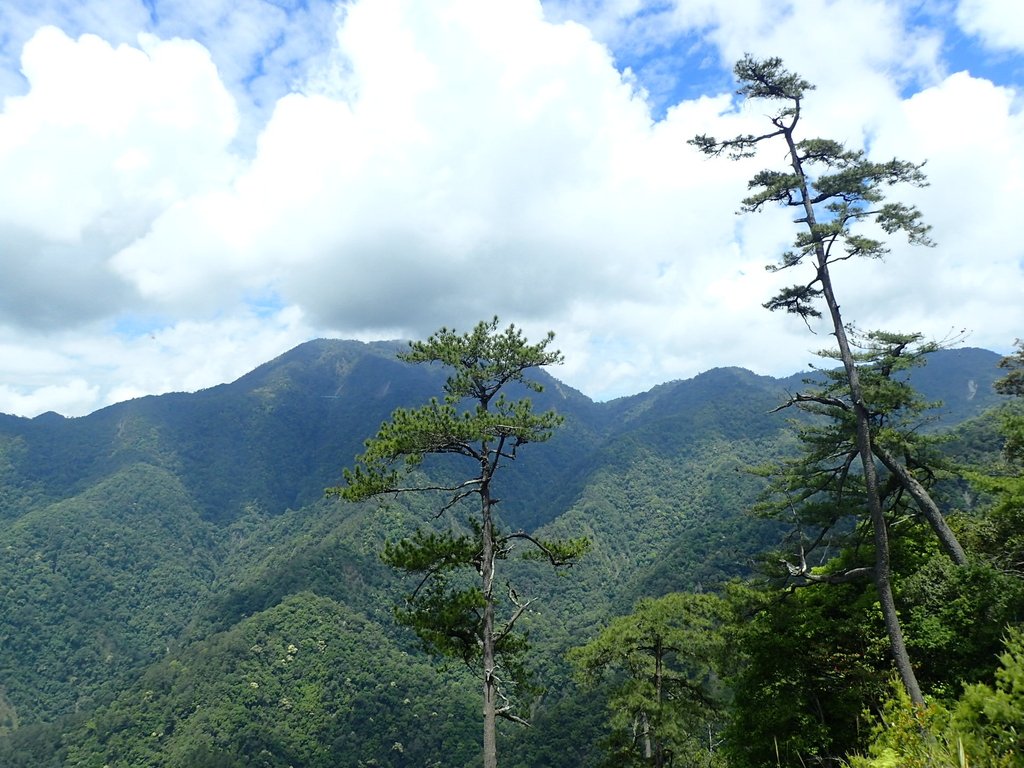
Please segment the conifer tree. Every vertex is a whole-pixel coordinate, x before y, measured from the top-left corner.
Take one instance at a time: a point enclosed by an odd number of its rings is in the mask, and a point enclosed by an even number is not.
[[[499,332],[497,317],[463,334],[444,327],[424,341],[413,342],[399,358],[412,363],[439,364],[451,371],[444,386],[444,396],[416,409],[397,409],[366,444],[366,451],[356,458],[355,469],[344,471],[345,485],[327,491],[350,501],[407,493],[431,493],[437,496],[436,520],[449,513],[456,517],[450,529],[424,528],[405,540],[387,544],[382,558],[392,566],[420,578],[404,607],[395,611],[399,622],[411,627],[430,651],[462,660],[481,673],[483,692],[483,766],[489,768],[497,766],[496,719],[501,717],[524,724],[509,696],[526,641],[513,628],[531,602],[498,577],[498,564],[509,557],[517,544],[526,545],[523,557],[546,560],[555,567],[570,565],[588,546],[587,540],[547,541],[523,531],[503,532],[496,515],[495,477],[505,463],[514,461],[523,446],[548,440],[563,418],[554,412],[535,413],[530,398],[507,399],[505,388],[517,383],[539,393],[543,387],[525,376],[531,369],[562,362],[561,352],[549,349],[553,332],[538,344],[529,344],[514,324]],[[448,466],[418,472],[427,456],[459,457],[465,472]],[[507,609],[500,619],[499,608]]]
[[[1017,351],[1000,359],[999,367],[1010,371],[994,383],[994,387],[997,393],[1017,398],[1024,399],[1024,340],[1018,339],[1014,342]],[[1004,453],[1008,462],[1024,467],[1024,415],[1019,411],[1007,410],[1003,420],[1003,432],[1006,438]]]
[[[848,527],[849,518],[862,519],[865,506],[863,475],[853,471],[859,455],[856,439],[856,412],[851,402],[845,368],[818,370],[816,378],[803,382],[809,389],[795,395],[776,410],[794,406],[819,418],[799,427],[800,453],[757,470],[771,481],[758,511],[767,516],[793,521],[801,533],[811,532],[800,541],[799,563],[786,563],[792,577],[805,582],[834,582],[870,573],[870,568],[857,567],[850,572],[813,573],[806,561],[816,547],[834,553],[845,537],[832,535],[837,526],[856,539],[860,531]],[[927,489],[935,477],[931,444],[919,431],[934,403],[927,402],[907,381],[906,371],[924,364],[926,356],[940,347],[939,343],[922,341],[921,335],[874,332],[866,334],[850,329],[849,339],[860,376],[861,389],[867,408],[874,454],[889,472],[879,488],[882,505],[890,518],[918,513],[929,523],[944,551],[957,566],[968,563],[963,548]],[[821,350],[818,355],[829,360],[838,358],[836,350]]]
[[[1016,351],[1000,359],[999,366],[1009,372],[994,383],[995,392],[1015,398],[1001,407],[999,428],[1003,439],[1002,460],[982,469],[978,468],[965,474],[975,487],[994,497],[994,505],[987,517],[990,528],[982,545],[1002,570],[1024,577],[1024,401],[1024,340],[1018,339],[1015,343]]]
[[[833,281],[832,268],[836,263],[856,258],[880,259],[888,252],[884,242],[860,225],[869,224],[889,235],[903,233],[912,244],[930,245],[929,230],[915,206],[884,201],[883,188],[899,184],[926,185],[921,165],[895,159],[883,162],[870,161],[863,151],[848,149],[838,142],[822,138],[800,139],[797,132],[805,95],[815,86],[784,68],[780,58],[759,60],[747,55],[735,65],[739,96],[779,104],[768,118],[772,126],[764,135],[741,135],[724,141],[703,134],[690,142],[707,155],[726,155],[734,159],[754,156],[762,143],[779,141],[787,148],[788,168],[760,170],[749,182],[750,195],[742,201],[742,212],[757,212],[767,205],[782,204],[800,211],[796,223],[802,226],[792,249],[783,253],[779,262],[768,267],[772,272],[809,266],[809,278],[784,289],[765,304],[766,309],[790,311],[806,321],[822,316],[818,303],[824,302],[843,368],[847,396],[844,403],[852,416],[865,504],[872,529],[875,557],[873,573],[893,655],[902,682],[914,703],[923,706],[923,697],[908,655],[893,596],[888,533],[876,460],[877,446],[872,429],[872,414]],[[894,466],[889,471],[911,486],[912,474]]]
[[[609,742],[612,754],[608,765],[668,767],[676,760],[704,764],[713,758],[714,721],[720,704],[714,668],[724,642],[721,630],[726,614],[725,602],[715,595],[674,593],[658,598],[643,598],[631,614],[613,619],[590,643],[570,650],[568,657],[581,683],[592,687],[609,678],[615,681],[608,705],[613,735]]]

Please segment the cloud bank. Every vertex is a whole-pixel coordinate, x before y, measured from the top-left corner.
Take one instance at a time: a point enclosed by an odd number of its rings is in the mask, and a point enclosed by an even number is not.
[[[727,69],[740,54],[783,55],[788,65],[819,86],[806,104],[807,131],[866,147],[873,156],[926,160],[931,187],[897,193],[920,206],[934,227],[935,250],[895,246],[886,261],[844,265],[838,275],[844,308],[857,325],[944,334],[967,327],[971,344],[1004,350],[1021,331],[1024,252],[1012,230],[1024,169],[1024,127],[1018,87],[949,69],[942,53],[948,30],[921,22],[897,2],[810,1],[670,4],[516,2],[377,0],[337,6],[309,3],[288,12],[269,3],[211,4],[197,16],[180,3],[101,5],[83,22],[84,4],[43,6],[34,16],[62,23],[34,27],[27,9],[17,20],[25,41],[0,114],[0,254],[6,279],[0,286],[0,411],[32,415],[46,409],[77,415],[129,396],[214,385],[316,335],[362,338],[420,337],[444,324],[463,328],[495,313],[538,334],[554,328],[568,362],[554,374],[596,398],[626,394],[719,365],[738,365],[781,376],[803,368],[828,335],[810,336],[799,320],[769,314],[760,307],[783,280],[764,271],[794,235],[787,211],[734,216],[752,172],[785,159],[771,154],[743,163],[706,160],[685,142],[698,132],[726,136],[764,124],[756,108],[735,108]],[[998,4],[964,1],[955,20],[989,52],[1011,49],[1017,38],[990,25]],[[673,66],[672,80],[644,77]]]

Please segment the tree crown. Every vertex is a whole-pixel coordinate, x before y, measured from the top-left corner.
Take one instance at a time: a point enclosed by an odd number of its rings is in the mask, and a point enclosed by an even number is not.
[[[772,272],[800,265],[808,258],[815,262],[816,272],[811,281],[784,288],[763,306],[772,310],[782,309],[806,318],[822,315],[815,305],[821,294],[822,272],[832,263],[856,257],[881,258],[890,250],[874,233],[879,230],[888,235],[902,232],[912,244],[931,245],[929,230],[916,207],[900,203],[884,203],[883,189],[897,184],[927,185],[921,164],[894,159],[878,162],[869,160],[863,151],[846,149],[841,143],[826,138],[797,139],[796,134],[803,98],[814,86],[783,67],[779,58],[759,60],[747,55],[736,64],[734,72],[740,86],[736,93],[743,98],[784,102],[769,119],[775,129],[758,136],[747,134],[724,140],[700,134],[689,142],[709,156],[725,154],[734,159],[754,156],[760,143],[777,138],[787,143],[789,164],[787,170],[763,169],[748,182],[750,193],[742,202],[741,212],[754,212],[771,203],[800,209],[801,215],[795,222],[807,225],[794,240],[794,248],[783,253],[778,261],[765,267]],[[867,234],[853,227],[868,223]]]
[[[545,442],[564,418],[552,411],[536,414],[529,398],[509,400],[501,390],[513,381],[539,393],[543,385],[525,377],[530,369],[562,362],[561,352],[547,349],[555,335],[549,332],[541,343],[529,344],[515,325],[498,332],[499,318],[480,323],[470,332],[461,334],[444,327],[424,341],[409,342],[409,350],[398,357],[412,363],[440,364],[452,370],[444,385],[444,401],[435,398],[417,409],[396,408],[389,421],[382,424],[376,436],[366,440],[364,453],[356,458],[356,468],[344,470],[345,485],[327,492],[355,502],[383,494],[414,490],[458,490],[430,485],[421,488],[403,487],[400,481],[404,474],[419,465],[427,454],[459,454],[487,466],[486,475],[462,487],[472,492],[488,479],[501,459],[514,459],[517,449],[527,443]]]
[[[542,385],[525,378],[525,372],[533,368],[561,363],[564,358],[560,351],[546,349],[554,338],[554,332],[548,332],[544,340],[536,344],[528,344],[520,330],[512,323],[503,331],[498,331],[499,319],[495,316],[492,320],[479,322],[471,332],[459,334],[454,330],[443,327],[424,341],[410,342],[408,351],[399,355],[400,359],[415,363],[439,363],[453,369],[445,384],[446,402],[457,403],[466,399],[474,400],[485,407],[504,386],[512,382],[518,382],[537,392],[542,391]]]

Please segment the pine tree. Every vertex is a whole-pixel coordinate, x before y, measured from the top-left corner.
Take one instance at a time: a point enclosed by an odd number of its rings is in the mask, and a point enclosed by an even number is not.
[[[914,703],[923,706],[923,698],[907,652],[892,590],[888,532],[875,458],[877,445],[872,430],[872,415],[833,281],[832,268],[836,263],[855,258],[879,259],[889,251],[883,241],[862,232],[861,224],[870,223],[890,235],[902,232],[912,244],[931,245],[928,230],[915,206],[883,201],[882,188],[899,184],[926,185],[921,165],[895,159],[880,163],[869,160],[863,151],[846,149],[841,143],[823,138],[800,139],[797,132],[805,95],[815,86],[785,68],[779,58],[759,60],[747,55],[734,66],[741,97],[780,104],[769,118],[772,128],[762,135],[743,135],[723,141],[702,134],[690,142],[709,156],[725,154],[735,159],[754,156],[762,142],[779,141],[785,145],[789,162],[785,170],[760,170],[748,184],[753,193],[742,201],[742,212],[754,212],[775,203],[798,209],[796,223],[803,225],[791,250],[784,252],[779,262],[768,267],[774,272],[809,265],[810,278],[782,290],[764,305],[771,310],[784,310],[805,319],[821,317],[819,302],[824,302],[836,341],[848,395],[846,402],[852,416],[864,498],[873,533],[875,560],[873,575],[899,676]],[[908,472],[900,480],[909,483],[913,475]]]
[[[413,342],[399,357],[410,363],[439,364],[452,371],[445,383],[443,400],[434,399],[418,409],[397,409],[366,444],[366,451],[356,458],[355,469],[344,471],[345,485],[327,491],[350,501],[408,493],[431,493],[439,496],[435,519],[449,514],[461,519],[459,529],[423,529],[407,539],[386,545],[382,558],[394,567],[420,578],[404,607],[396,611],[399,622],[411,627],[431,652],[460,659],[481,672],[483,690],[483,766],[489,768],[497,766],[496,719],[500,717],[523,723],[510,697],[516,679],[521,679],[519,660],[526,648],[524,638],[513,630],[530,603],[508,583],[502,583],[497,572],[499,562],[508,558],[518,544],[527,546],[523,557],[546,560],[556,567],[569,565],[589,547],[586,539],[547,542],[524,531],[504,532],[496,517],[495,477],[504,463],[514,461],[524,445],[547,441],[563,419],[552,411],[535,414],[530,398],[507,399],[505,388],[516,383],[538,393],[543,387],[525,376],[531,369],[562,362],[561,352],[549,349],[553,333],[537,344],[529,344],[514,324],[499,332],[497,317],[463,334],[444,327],[424,341]],[[461,457],[467,472],[435,468],[428,474],[420,471],[427,456]],[[508,609],[503,619],[497,617],[499,605]]]

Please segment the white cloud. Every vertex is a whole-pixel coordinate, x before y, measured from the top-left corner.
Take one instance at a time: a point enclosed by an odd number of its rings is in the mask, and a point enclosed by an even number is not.
[[[58,385],[44,385],[25,393],[19,391],[7,385],[0,385],[0,413],[19,415],[36,415],[46,412],[56,412],[62,414],[80,414],[95,410],[100,388],[81,378],[75,378]]]
[[[4,175],[19,179],[19,184],[4,184],[0,201],[4,217],[60,240],[73,240],[106,211],[130,201],[141,207],[163,206],[209,181],[222,181],[229,166],[223,153],[238,124],[232,100],[219,81],[207,52],[195,43],[177,40],[162,42],[145,35],[140,39],[140,48],[113,46],[91,34],[74,41],[54,27],[44,27],[26,44],[21,67],[32,88],[27,95],[6,99],[0,122],[0,156]]]
[[[951,325],[972,327],[972,343],[1006,347],[1020,333],[1021,253],[1012,229],[1024,148],[1017,94],[963,74],[942,78],[940,31],[910,28],[901,3],[853,0],[671,4],[541,5],[533,0],[376,0],[345,5],[333,50],[322,49],[325,31],[307,26],[335,10],[317,2],[287,13],[269,3],[208,4],[188,17],[187,3],[163,2],[145,28],[204,40],[132,38],[112,19],[75,22],[118,30],[105,39],[44,29],[31,36],[23,61],[29,88],[0,113],[0,228],[7,244],[0,297],[0,343],[26,350],[51,342],[60,367],[30,378],[6,367],[7,402],[27,413],[40,390],[80,379],[86,386],[48,393],[75,413],[117,397],[209,385],[232,377],[311,335],[422,336],[442,324],[465,326],[496,313],[536,334],[555,329],[568,362],[557,374],[593,396],[617,396],[718,365],[741,365],[780,375],[802,368],[828,335],[810,336],[798,319],[768,314],[760,305],[793,276],[764,272],[794,234],[790,215],[781,209],[742,219],[734,215],[753,171],[785,160],[779,147],[745,163],[705,159],[685,143],[697,132],[726,136],[764,126],[761,108],[732,109],[730,87],[716,74],[700,98],[681,100],[656,121],[632,78],[619,72],[605,40],[651,53],[687,34],[722,65],[744,52],[778,54],[820,88],[806,101],[806,130],[869,145],[874,156],[927,160],[933,187],[907,192],[936,226],[937,250],[897,248],[885,263],[843,264],[837,272],[848,317],[864,325],[944,334]],[[128,313],[154,318],[144,334],[109,331]],[[279,307],[268,319],[248,307],[256,297]],[[238,136],[249,133],[251,154],[240,152]],[[692,61],[686,77],[708,75]]]
[[[738,0],[726,4],[717,0],[627,0],[604,3],[552,0],[547,4],[553,17],[579,19],[595,31],[595,35],[657,78],[687,82],[694,77],[686,68],[731,69],[733,63],[747,52],[760,57],[782,56],[788,65],[824,88],[841,83],[845,97],[834,101],[850,104],[851,111],[862,105],[858,92],[908,81],[935,79],[938,75],[942,36],[938,30],[917,28],[908,23],[906,4],[887,0]]]
[[[888,274],[888,279],[879,281],[874,316],[897,316],[911,322],[918,317],[933,335],[954,326],[970,329],[972,344],[1004,349],[1024,326],[1024,304],[1019,300],[1024,286],[1024,245],[1017,234],[1018,203],[1024,190],[1024,116],[1013,92],[960,72],[904,101],[878,133],[875,149],[881,158],[912,145],[920,159],[928,161],[925,167],[931,186],[906,194],[918,203],[933,228],[936,249],[901,249],[878,274]]]
[[[201,321],[184,320],[128,337],[112,335],[101,326],[88,326],[37,336],[0,327],[0,353],[4,362],[4,377],[9,383],[0,384],[0,412],[31,416],[51,409],[70,416],[82,415],[109,404],[149,394],[202,389],[233,380],[300,343],[316,335],[297,307],[285,307],[268,313],[240,312],[224,318]]]
[[[615,165],[634,152],[628,143],[651,130],[646,110],[611,65],[606,52],[580,26],[548,26],[530,4],[461,4],[446,14],[416,13],[414,4],[376,3],[354,7],[347,17],[340,44],[352,63],[351,104],[321,96],[293,94],[280,102],[258,145],[258,155],[234,188],[216,216],[207,214],[211,200],[198,197],[165,214],[174,223],[157,222],[148,238],[121,253],[115,261],[121,274],[137,277],[167,293],[191,296],[224,273],[226,257],[179,246],[183,233],[218,225],[221,231],[203,239],[229,255],[235,221],[250,229],[238,266],[262,265],[291,300],[301,301],[320,323],[350,326],[358,321],[416,327],[442,319],[453,304],[478,315],[494,302],[498,310],[530,312],[536,294],[545,306],[558,295],[615,280],[616,289],[635,281],[632,269],[624,276],[610,259],[624,244],[606,242],[623,203],[612,185]],[[466,270],[476,262],[487,265],[488,278],[466,292]],[[613,238],[632,237],[632,227],[619,227]],[[184,251],[194,256],[176,261],[167,256]]]
[[[329,58],[333,43],[334,17],[344,5],[328,0],[310,0],[299,3],[281,3],[262,0],[135,0],[9,0],[0,5],[0,27],[5,33],[0,39],[0,96],[23,94],[27,85],[16,69],[22,47],[41,26],[53,25],[75,38],[83,34],[94,34],[115,45],[136,45],[140,31],[166,40],[177,38],[194,40],[208,50],[225,85],[230,89],[243,116],[234,146],[247,151],[278,99],[298,87]]]
[[[233,380],[309,338],[314,332],[304,321],[301,311],[295,307],[286,307],[270,314],[240,313],[221,319],[206,321],[184,321],[123,342],[117,350],[118,385],[103,393],[105,404],[148,394],[176,391],[191,391]],[[92,362],[98,364],[110,354],[99,349],[89,349]]]
[[[134,42],[139,31],[145,28],[149,14],[140,0],[106,0],[102,2],[84,2],[78,0],[9,0],[0,5],[0,29],[5,30],[0,40],[0,97],[21,94],[25,89],[24,77],[18,70],[23,47],[41,27],[49,25],[60,27],[76,37],[82,33],[94,33],[115,44]]]
[[[106,261],[119,249],[144,233],[156,216],[187,194],[224,182],[234,170],[234,161],[226,150],[238,123],[231,98],[220,83],[206,51],[193,42],[142,37],[138,48],[123,45],[116,48],[91,34],[74,41],[54,27],[44,27],[26,44],[21,65],[31,88],[26,95],[6,99],[0,122],[0,231],[8,246],[0,256],[6,278],[0,290],[0,320],[30,327],[59,327],[106,315],[132,302],[132,289],[106,268]]]
[[[1024,51],[1024,14],[1018,0],[960,0],[957,6],[956,15],[957,23],[969,34],[978,36],[988,48],[1018,52]]]

